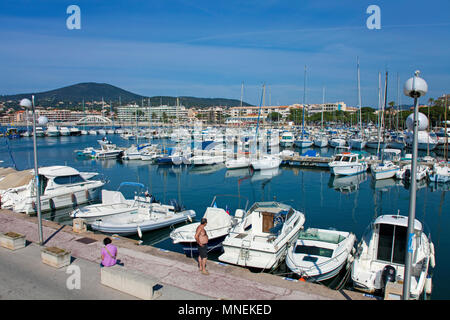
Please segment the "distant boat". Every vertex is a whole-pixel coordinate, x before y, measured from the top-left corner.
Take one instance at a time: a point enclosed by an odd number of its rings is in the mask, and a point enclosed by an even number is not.
[[[368,164],[361,153],[351,152],[343,152],[338,154],[334,157],[333,161],[329,163],[330,170],[333,175],[342,175],[346,176],[353,175],[361,173],[366,172],[368,168]]]

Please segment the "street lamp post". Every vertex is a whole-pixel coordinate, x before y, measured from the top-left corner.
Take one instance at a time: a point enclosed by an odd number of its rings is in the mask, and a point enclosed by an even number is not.
[[[36,197],[36,202],[35,200],[36,205],[38,220],[38,224],[39,244],[43,246],[43,241],[42,218],[41,213],[40,190],[39,182],[38,163],[37,154],[36,131],[36,117],[34,101],[34,95],[32,95],[32,101],[25,98],[20,101],[20,106],[24,107],[27,109],[32,109],[33,117],[33,138],[34,160],[35,185]],[[45,124],[48,120],[44,117],[39,117],[40,124]]]
[[[405,266],[403,290],[403,300],[409,300],[410,294],[411,271],[412,261],[414,229],[416,200],[416,187],[418,144],[418,131],[426,129],[428,125],[428,120],[422,113],[419,118],[418,105],[418,101],[419,97],[424,96],[428,90],[427,82],[419,77],[420,72],[416,70],[415,76],[407,80],[404,86],[404,95],[414,98],[414,113],[407,118],[407,126],[409,130],[413,129],[413,140],[412,155],[411,174],[410,197],[408,223],[407,236],[407,246],[405,256]]]

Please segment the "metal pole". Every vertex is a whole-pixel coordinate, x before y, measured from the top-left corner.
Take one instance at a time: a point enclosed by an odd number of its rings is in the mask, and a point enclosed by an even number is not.
[[[35,182],[36,192],[36,204],[38,220],[39,238],[39,245],[43,246],[43,239],[42,220],[41,213],[40,190],[39,182],[38,163],[37,154],[36,131],[36,117],[34,99],[34,94],[32,97],[33,126],[33,137],[34,159]]]
[[[405,271],[404,275],[403,296],[403,300],[409,300],[410,294],[410,288],[411,272],[413,247],[414,225],[415,218],[416,196],[416,175],[418,147],[418,98],[414,98],[414,123],[413,132],[414,136],[413,143],[411,172],[410,199],[409,209],[408,224],[407,234],[408,238],[408,243],[405,258]]]

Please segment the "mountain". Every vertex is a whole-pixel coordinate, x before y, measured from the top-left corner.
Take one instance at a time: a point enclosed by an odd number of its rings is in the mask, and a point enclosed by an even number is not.
[[[89,82],[85,83],[81,83],[45,92],[9,95],[0,96],[0,102],[5,102],[11,100],[17,102],[24,98],[29,98],[34,93],[36,105],[47,107],[59,107],[57,106],[65,107],[79,105],[84,100],[85,102],[92,101],[101,101],[102,99],[108,104],[111,100],[115,106],[120,100],[122,104],[134,103],[148,105],[148,98],[150,98],[150,105],[158,105],[163,104],[176,105],[176,97],[160,96],[149,97],[136,94],[106,83],[100,83]],[[240,106],[240,101],[235,99],[213,98],[179,97],[180,103],[186,107],[200,107],[200,108],[212,106]],[[244,107],[251,104],[243,102]]]

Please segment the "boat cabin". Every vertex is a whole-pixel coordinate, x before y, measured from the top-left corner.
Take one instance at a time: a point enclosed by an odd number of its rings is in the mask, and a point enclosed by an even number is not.
[[[80,184],[88,182],[81,176],[79,171],[73,168],[64,166],[52,166],[48,167],[39,168],[39,181],[40,193],[44,195],[45,191],[51,190],[65,186],[76,184]]]
[[[289,206],[274,202],[257,202],[252,206],[243,219],[243,227],[244,231],[248,231],[254,234],[266,235],[273,235],[277,236],[281,233],[284,223],[289,220],[294,212],[294,210]]]
[[[386,263],[404,265],[405,263],[405,254],[407,237],[408,217],[397,215],[384,215],[375,220],[373,227],[374,227],[373,239],[376,246],[376,260]],[[414,227],[416,234],[422,232],[422,224],[416,220]],[[421,237],[415,237],[419,239]]]

